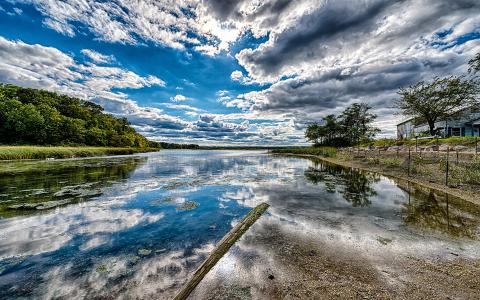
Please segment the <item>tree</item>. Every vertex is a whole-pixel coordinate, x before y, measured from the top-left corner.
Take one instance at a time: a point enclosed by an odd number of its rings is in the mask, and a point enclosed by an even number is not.
[[[343,111],[340,117],[340,123],[342,127],[342,131],[352,145],[360,143],[362,141],[367,141],[372,139],[380,130],[371,125],[377,116],[370,112],[371,108],[368,104],[362,103],[354,103]]]
[[[435,123],[439,120],[446,117],[450,114],[472,105],[476,103],[476,96],[478,93],[478,86],[475,80],[467,80],[462,77],[453,76],[446,78],[436,78],[431,82],[420,82],[407,88],[401,88],[398,92],[401,98],[395,101],[394,106],[404,115],[412,117],[416,119],[424,120],[428,123],[430,135],[436,135]]]
[[[317,123],[313,123],[308,125],[305,131],[305,138],[309,141],[314,143],[315,144],[319,144],[319,140],[320,138],[318,130],[319,128],[319,124]]]
[[[370,124],[376,119],[376,115],[370,112],[371,107],[366,104],[355,103],[346,109],[340,116],[330,115],[323,118],[322,126],[317,123],[310,124],[306,129],[305,136],[307,139],[315,144],[321,144],[331,146],[347,146],[372,139],[379,130]]]
[[[97,104],[79,99],[42,90],[21,87],[0,83],[0,143],[14,143],[60,145],[69,144],[96,146],[110,146],[147,147],[151,145],[157,148],[161,145],[154,143],[150,144],[146,138],[136,132],[126,118],[119,118],[103,112],[103,108]]]

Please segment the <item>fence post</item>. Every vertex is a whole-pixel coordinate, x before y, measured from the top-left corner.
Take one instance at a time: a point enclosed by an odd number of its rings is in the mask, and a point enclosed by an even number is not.
[[[416,136],[415,139],[416,144],[415,145],[415,151],[417,154],[418,148],[418,136]]]
[[[411,149],[409,145],[408,161],[408,168],[407,166],[408,170],[408,177],[410,177],[410,172],[411,156]]]
[[[477,156],[478,152],[478,137],[476,137],[475,140],[475,156]]]
[[[446,162],[446,170],[445,181],[445,185],[448,186],[449,169],[449,147],[447,147]]]
[[[456,165],[458,165],[459,161],[459,152],[460,151],[456,150]]]

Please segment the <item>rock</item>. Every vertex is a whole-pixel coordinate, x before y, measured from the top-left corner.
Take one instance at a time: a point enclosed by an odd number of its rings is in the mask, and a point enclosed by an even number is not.
[[[453,147],[454,152],[455,151],[459,151],[462,152],[470,150],[469,149],[469,148],[465,146],[458,145],[458,146]]]
[[[107,267],[105,265],[101,265],[96,268],[96,272],[101,274],[106,273],[108,272]]]
[[[451,148],[450,146],[446,144],[443,144],[439,146],[439,151],[445,151],[452,150],[452,146]]]
[[[199,203],[194,201],[185,201],[181,206],[176,208],[177,211],[185,211],[192,210],[198,207],[199,205]]]
[[[424,148],[424,151],[429,152],[435,151],[433,150],[433,146],[428,146]]]
[[[151,254],[152,252],[153,251],[149,249],[145,249],[143,248],[138,250],[138,255],[141,256],[147,256]]]
[[[401,147],[399,146],[391,146],[389,147],[388,147],[387,151],[397,151],[401,150]]]
[[[392,242],[392,239],[382,237],[378,236],[380,237],[377,237],[377,240],[380,244],[385,245],[386,245]]]

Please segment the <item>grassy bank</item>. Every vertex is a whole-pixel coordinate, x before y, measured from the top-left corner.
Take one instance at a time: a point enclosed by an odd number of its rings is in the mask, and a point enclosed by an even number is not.
[[[306,147],[302,148],[296,148],[274,149],[269,152],[276,154],[287,154],[308,155],[312,155],[326,157],[336,157],[337,153],[337,149],[332,147]]]
[[[122,155],[138,153],[158,151],[160,149],[152,148],[106,147],[64,147],[58,146],[54,147],[42,146],[0,146],[0,160],[32,159],[44,159],[53,158],[57,159],[62,158],[87,157],[95,156],[114,155]]]
[[[441,191],[445,191],[452,195],[480,205],[480,198],[477,197],[480,190],[480,158],[477,158],[473,155],[466,155],[457,157],[454,153],[450,154],[449,161],[448,185],[446,185],[446,153],[419,153],[412,152],[409,160],[408,153],[391,151],[363,151],[359,153],[319,147],[311,148],[294,149],[294,152],[290,149],[277,150],[270,152],[276,154],[283,154],[303,156],[315,156],[336,164],[365,170],[379,173],[388,176],[413,182],[429,188]]]
[[[362,147],[379,147],[402,146],[413,146],[417,144],[421,146],[421,145],[428,146],[439,144],[447,144],[451,146],[463,146],[474,147],[477,140],[480,145],[480,138],[472,137],[448,137],[450,138],[428,139],[423,139],[419,138],[418,140],[412,139],[408,140],[386,139],[381,139],[359,145]]]

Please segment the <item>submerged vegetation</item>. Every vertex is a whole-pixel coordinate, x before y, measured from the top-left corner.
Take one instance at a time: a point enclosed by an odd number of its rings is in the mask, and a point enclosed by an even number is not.
[[[114,157],[103,159],[93,159],[50,161],[6,161],[0,162],[0,218],[6,218],[21,215],[28,215],[75,203],[88,201],[100,195],[115,183],[127,178],[137,167],[146,161],[146,157]]]

